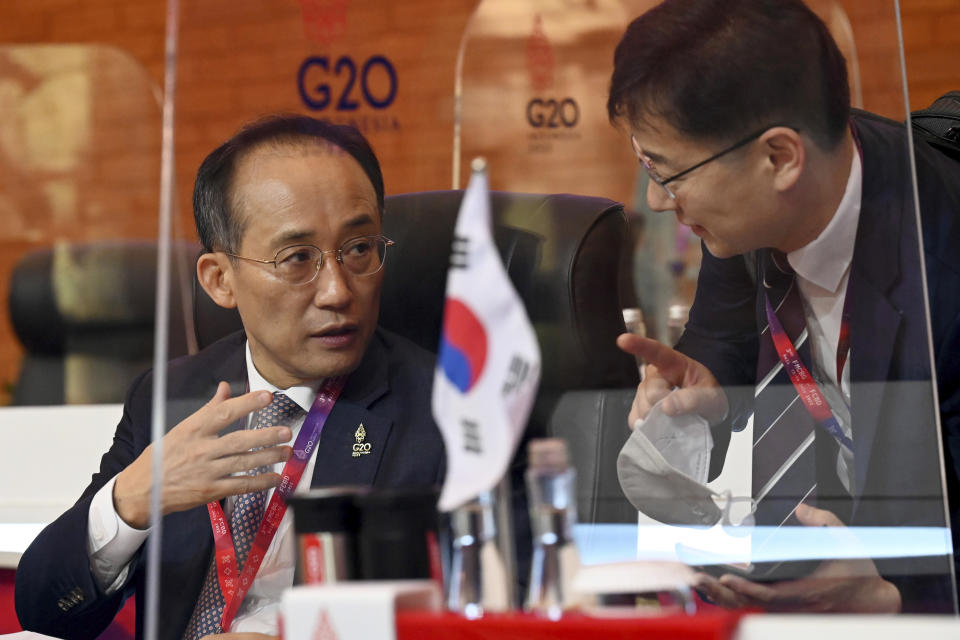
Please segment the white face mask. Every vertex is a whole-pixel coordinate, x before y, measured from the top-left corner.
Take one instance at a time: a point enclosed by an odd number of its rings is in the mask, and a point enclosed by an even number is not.
[[[617,465],[620,484],[627,498],[638,510],[659,521],[670,524],[711,526],[726,518],[716,501],[727,502],[723,497],[706,486],[713,440],[707,421],[699,415],[667,416],[658,404],[653,407],[645,420],[637,421],[634,431],[620,452]]]

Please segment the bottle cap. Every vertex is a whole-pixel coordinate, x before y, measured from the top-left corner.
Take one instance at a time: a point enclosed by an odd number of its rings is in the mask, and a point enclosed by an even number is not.
[[[623,308],[622,313],[626,330],[631,333],[646,337],[646,332],[641,308]]]
[[[568,467],[569,459],[566,441],[560,438],[547,438],[543,439],[534,439],[529,442],[528,449],[528,464],[530,469],[546,471],[565,471]]]

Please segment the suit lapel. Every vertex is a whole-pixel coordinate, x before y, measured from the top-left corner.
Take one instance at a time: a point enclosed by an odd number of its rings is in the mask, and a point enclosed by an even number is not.
[[[211,389],[206,398],[212,397],[220,381],[226,381],[230,386],[231,397],[236,397],[245,394],[248,390],[248,380],[246,368],[246,340],[245,335],[241,335],[240,348],[233,350],[228,357],[212,370],[212,377],[210,381]],[[246,428],[246,416],[234,422],[220,433],[227,433],[241,429]]]
[[[361,364],[349,377],[345,387],[326,423],[319,443],[311,486],[315,487],[341,484],[364,485],[374,484],[393,424],[391,419],[375,414],[369,410],[370,406],[389,391],[389,382],[387,374],[386,350],[378,335],[374,335]]]
[[[850,316],[850,361],[851,401],[856,477],[855,504],[863,493],[887,382],[890,376],[892,357],[903,314],[891,300],[890,293],[904,270],[904,249],[911,241],[916,243],[916,233],[907,227],[913,224],[912,208],[901,185],[902,162],[885,156],[877,150],[869,148],[870,140],[864,139],[862,203],[847,293]]]
[[[854,454],[856,474],[856,496],[862,495],[885,392],[894,346],[902,318],[902,312],[894,307],[876,284],[864,278],[855,283],[853,272],[848,295],[855,295],[851,305],[851,324],[850,347],[851,413],[853,421]]]

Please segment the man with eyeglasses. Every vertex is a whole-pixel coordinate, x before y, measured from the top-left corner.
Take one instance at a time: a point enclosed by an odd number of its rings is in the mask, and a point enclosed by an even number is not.
[[[906,129],[902,124],[850,109],[845,61],[823,23],[798,0],[667,0],[630,24],[616,51],[608,107],[611,121],[628,131],[635,155],[650,179],[646,200],[652,210],[669,212],[701,238],[705,250],[690,319],[675,349],[635,336],[620,336],[619,346],[649,363],[629,416],[631,427],[660,402],[665,415],[700,414],[710,423],[714,441],[709,478],[719,475],[731,436],[754,413],[754,475],[763,453],[778,441],[759,425],[765,386],[779,367],[795,399],[773,421],[796,409],[812,435],[786,449],[781,474],[789,474],[800,457],[811,454],[812,493],[790,514],[805,526],[945,527],[939,444],[933,405],[923,282],[929,297],[946,473],[953,522],[957,523],[960,435],[960,170],[943,155],[919,143],[915,154],[926,276],[923,280]],[[827,560],[797,579],[760,581],[741,575],[698,575],[700,591],[722,605],[786,611],[951,611],[955,605],[947,561],[941,549],[940,558]],[[787,301],[792,292],[802,337],[784,343]],[[905,534],[897,551],[909,557],[911,540]],[[807,362],[797,356],[801,339],[809,344]],[[764,489],[787,477],[774,475]],[[760,363],[772,353],[771,370]]]
[[[381,234],[385,192],[380,167],[371,147],[357,130],[301,116],[276,116],[252,123],[211,153],[199,168],[194,193],[195,224],[205,251],[196,264],[199,283],[219,306],[238,309],[244,328],[194,355],[169,363],[166,435],[163,440],[162,531],[159,634],[161,638],[194,639],[222,632],[276,635],[280,592],[293,583],[295,544],[289,511],[280,518],[269,508],[282,486],[370,485],[396,487],[431,487],[443,482],[445,450],[429,409],[434,359],[413,343],[376,327],[384,263],[391,241]],[[41,533],[22,558],[17,582],[16,607],[23,627],[63,638],[92,638],[104,630],[131,592],[138,594],[137,636],[142,634],[151,477],[151,373],[145,373],[130,388],[114,442],[78,503]],[[250,588],[231,610],[223,581],[257,563]],[[234,550],[229,566],[220,563],[223,548]]]

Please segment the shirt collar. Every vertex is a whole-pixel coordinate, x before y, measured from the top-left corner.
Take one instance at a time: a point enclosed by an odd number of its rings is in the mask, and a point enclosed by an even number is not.
[[[245,354],[249,391],[267,390],[274,393],[280,390],[306,412],[310,410],[319,388],[323,380],[318,380],[305,386],[294,386],[287,389],[279,389],[263,378],[253,363],[249,340],[245,344]]]
[[[828,291],[836,293],[852,261],[861,206],[862,186],[862,169],[859,150],[855,149],[845,191],[837,210],[828,224],[818,237],[805,246],[787,254],[788,263],[800,277]]]

